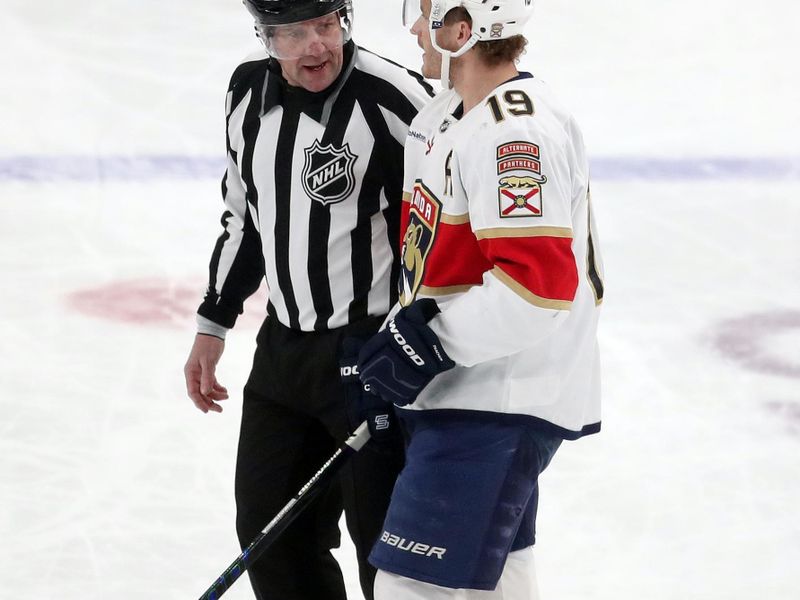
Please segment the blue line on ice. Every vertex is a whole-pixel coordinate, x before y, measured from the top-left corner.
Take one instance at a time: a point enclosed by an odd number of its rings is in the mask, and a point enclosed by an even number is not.
[[[216,179],[222,176],[225,165],[224,159],[217,156],[161,155],[100,156],[79,155],[40,156],[0,157],[0,182],[142,182],[156,180],[188,180],[202,178]],[[800,157],[729,158],[723,157],[671,158],[597,157],[591,160],[592,178],[596,180],[623,181],[649,180],[710,181],[741,179],[774,181],[779,180],[800,180]]]

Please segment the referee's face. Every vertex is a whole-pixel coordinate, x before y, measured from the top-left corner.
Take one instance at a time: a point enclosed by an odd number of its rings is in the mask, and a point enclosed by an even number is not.
[[[287,55],[299,56],[299,58],[278,59],[284,77],[290,85],[303,88],[312,92],[323,91],[335,81],[343,67],[343,55],[342,34],[337,15],[332,14],[309,22],[314,27],[303,27],[303,36],[295,34],[292,40],[293,52]],[[331,21],[331,27],[323,28],[319,23],[327,20]]]

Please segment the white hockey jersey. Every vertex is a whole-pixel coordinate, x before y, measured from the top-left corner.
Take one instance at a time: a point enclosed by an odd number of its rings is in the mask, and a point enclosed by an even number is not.
[[[494,90],[484,101],[464,115],[460,98],[454,90],[442,92],[413,119],[405,149],[405,168],[400,303],[407,306],[414,298],[434,297],[443,312],[429,323],[457,367],[436,377],[407,410],[459,409],[523,415],[569,440],[600,430],[600,370],[596,332],[603,291],[603,273],[590,202],[588,166],[581,134],[572,116],[562,108],[544,83],[524,73]]]

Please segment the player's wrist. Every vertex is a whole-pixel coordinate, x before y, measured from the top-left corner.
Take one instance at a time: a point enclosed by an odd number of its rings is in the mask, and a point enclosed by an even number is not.
[[[410,367],[430,376],[434,376],[441,372],[453,368],[455,364],[446,352],[436,333],[425,322],[411,318],[401,311],[387,326],[392,348]],[[437,306],[436,315],[439,312]]]

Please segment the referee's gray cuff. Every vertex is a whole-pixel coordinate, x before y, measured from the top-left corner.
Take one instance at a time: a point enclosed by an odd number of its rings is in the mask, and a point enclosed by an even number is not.
[[[224,340],[229,329],[212,321],[209,319],[198,314],[196,318],[197,322],[197,331],[199,334],[210,335],[218,338]]]

